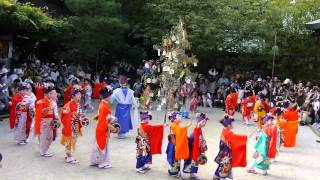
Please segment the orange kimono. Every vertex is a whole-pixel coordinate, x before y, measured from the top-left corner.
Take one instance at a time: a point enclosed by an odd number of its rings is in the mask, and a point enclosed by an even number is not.
[[[297,110],[290,110],[286,112],[285,111],[282,115],[282,118],[288,121],[298,121],[299,117],[299,114]]]
[[[172,126],[172,131],[175,136],[175,160],[181,160],[188,159],[189,157],[189,153],[188,138],[187,134],[188,128],[188,126],[180,127],[178,122],[173,122],[171,128]]]
[[[298,132],[298,126],[299,122],[297,121],[283,121],[279,120],[278,123],[278,124],[282,130],[283,128],[284,143],[284,147],[294,147],[296,144],[296,136]]]
[[[111,110],[109,102],[102,100],[99,105],[98,114],[98,120],[96,130],[96,140],[99,150],[102,151],[105,149],[109,136],[109,132],[108,127],[109,123],[108,116],[111,115]]]
[[[233,115],[234,113],[235,108],[237,107],[238,99],[238,94],[236,93],[230,93],[227,97],[225,101],[226,109],[226,113],[229,115]]]

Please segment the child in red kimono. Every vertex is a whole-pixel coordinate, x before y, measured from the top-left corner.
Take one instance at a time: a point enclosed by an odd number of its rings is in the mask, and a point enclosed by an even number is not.
[[[71,81],[71,83],[67,88],[64,93],[64,104],[68,103],[70,101],[72,94],[71,96],[71,91],[76,87],[74,86],[79,85],[79,81],[80,82],[78,78],[74,77]]]
[[[198,94],[195,90],[192,94],[192,98],[190,104],[190,112],[197,112],[197,111],[199,100]]]
[[[34,110],[35,97],[31,91],[31,87],[30,84],[26,83],[22,83],[20,87],[19,88],[19,93],[16,93],[17,97],[13,98],[13,103],[14,107],[12,107],[13,115],[13,119],[9,119],[13,120],[14,130],[14,137],[18,144],[23,145],[27,144],[29,142],[28,138],[30,133]],[[22,97],[22,99],[20,99],[20,94]],[[12,123],[11,121],[9,122]]]
[[[15,125],[16,109],[18,103],[22,102],[23,98],[23,97],[27,92],[27,87],[20,87],[19,86],[18,91],[12,98],[11,103],[10,116],[9,114],[10,124],[9,122],[10,126],[10,129],[14,129]]]
[[[213,179],[216,180],[228,178],[233,179],[232,168],[235,167],[245,167],[247,163],[246,158],[246,147],[247,137],[248,136],[235,134],[232,130],[233,128],[232,121],[233,123],[234,119],[227,116],[225,116],[225,118],[219,122],[224,126],[221,135],[219,151],[219,152],[215,159],[215,161],[218,165],[218,166],[215,172]]]
[[[82,112],[80,108],[81,93],[81,89],[77,88],[74,88],[71,92],[71,100],[64,105],[61,111],[61,121],[63,126],[62,131],[62,135],[61,144],[65,146],[66,150],[66,155],[65,159],[66,163],[70,163],[75,164],[79,162],[79,161],[75,159],[73,155],[75,152],[76,144],[78,137],[78,136],[82,136],[82,131],[81,133],[82,125],[87,125],[88,123],[88,119]]]
[[[207,161],[207,159],[205,155],[205,151],[207,151],[207,147],[206,142],[202,133],[202,128],[205,127],[206,123],[208,119],[207,115],[203,113],[197,113],[196,116],[197,124],[193,132],[189,137],[189,148],[190,154],[188,159],[184,161],[183,174],[182,176],[185,176],[184,172],[185,173],[189,173],[190,175],[190,179],[199,179],[197,175],[198,171],[199,165],[204,165]]]
[[[246,98],[241,102],[242,112],[243,119],[245,124],[248,125],[249,125],[249,121],[251,121],[253,115],[253,111],[256,99],[255,95],[251,96],[250,96]]]
[[[45,87],[45,97],[41,99],[38,100],[35,107],[36,111],[35,112],[35,134],[40,137],[39,138],[39,147],[40,155],[44,157],[50,157],[53,155],[52,154],[48,152],[50,146],[55,139],[56,137],[56,132],[60,125],[60,121],[58,119],[59,114],[58,116],[57,98],[57,94],[54,85]]]
[[[163,137],[163,130],[165,125],[150,125],[149,122],[152,118],[152,116],[147,112],[140,112],[140,116],[141,120],[140,126],[138,129],[138,134],[136,138],[136,160],[137,158],[136,167],[136,172],[143,174],[147,172],[146,171],[150,170],[149,164],[153,163],[152,162],[152,155],[155,154],[161,154],[161,150]]]
[[[45,91],[44,93],[45,90],[43,89],[45,89],[43,84],[39,83],[35,83],[35,92],[37,100],[37,101],[44,98],[44,97]]]

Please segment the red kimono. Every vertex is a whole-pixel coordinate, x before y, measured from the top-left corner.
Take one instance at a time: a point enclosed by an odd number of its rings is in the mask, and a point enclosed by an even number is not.
[[[232,164],[231,162],[232,167],[246,167],[247,163],[246,156],[246,150],[247,136],[244,135],[240,135],[236,134],[229,130],[225,128],[224,128],[221,135],[229,144],[231,148],[232,154]]]
[[[43,85],[42,85],[38,83],[37,83],[35,87],[35,92],[37,100],[35,101],[39,101],[39,100],[44,98],[44,89]]]
[[[103,101],[100,102],[98,112],[98,120],[96,130],[96,140],[99,150],[102,151],[105,149],[109,136],[109,132],[108,127],[109,123],[108,116],[111,115],[111,110],[109,102],[103,100]]]
[[[40,135],[41,125],[41,121],[44,119],[53,119],[54,117],[53,110],[51,106],[51,104],[49,98],[45,97],[46,98],[41,99],[36,103],[35,110],[35,133],[36,135]],[[56,136],[56,129],[53,129],[53,140],[55,140]]]
[[[200,150],[200,137],[202,134],[202,129],[200,128],[194,128],[193,136],[194,135],[192,150],[191,154],[191,158],[194,162],[198,162],[199,157],[201,153]]]
[[[143,122],[140,124],[140,128],[144,131],[143,132],[147,134],[148,139],[150,143],[150,151],[151,155],[156,154],[162,154],[162,146],[163,134],[164,126],[162,125],[150,125],[147,123]]]
[[[10,129],[13,129],[14,127],[15,122],[16,110],[17,104],[21,102],[23,99],[23,98],[22,94],[18,93],[16,93],[12,98],[12,103],[10,111]]]
[[[234,167],[246,167],[247,163],[246,156],[246,150],[247,136],[242,135],[238,135],[232,132],[230,129],[225,128],[222,130],[220,144],[219,148],[219,152],[215,159],[215,161],[218,165],[214,175],[220,178],[228,178],[232,179],[233,178],[232,169]]]
[[[242,112],[243,118],[248,117],[250,116],[253,111],[255,103],[256,98],[255,96],[251,96],[246,98],[241,102],[242,110],[243,110]]]
[[[81,135],[81,126],[80,122],[76,122],[78,123],[77,126],[78,128],[76,129],[77,133],[78,134],[74,134],[74,133],[72,129],[72,122],[74,118],[74,114],[78,112],[78,108],[79,104],[74,100],[72,100],[63,106],[63,107],[61,111],[61,121],[63,126],[62,130],[62,134],[66,137],[70,137],[74,135]],[[69,111],[68,113],[64,113],[65,110]]]
[[[70,101],[71,97],[71,92],[74,86],[71,84],[71,86],[70,84],[66,90],[65,89],[64,96],[64,104],[68,103]]]
[[[97,99],[101,98],[100,97],[100,90],[108,85],[105,83],[94,83],[93,93],[93,97]]]
[[[268,158],[272,159],[276,157],[277,149],[276,150],[277,144],[277,130],[276,126],[272,125],[270,126],[266,126],[266,125],[262,127],[264,132],[268,135],[269,139],[269,145],[268,154]]]

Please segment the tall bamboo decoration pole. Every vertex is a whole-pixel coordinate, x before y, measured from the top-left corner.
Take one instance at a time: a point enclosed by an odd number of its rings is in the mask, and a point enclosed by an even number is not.
[[[277,43],[277,35],[275,32],[274,46],[273,58],[272,69],[272,80],[274,78],[275,66],[276,51]]]
[[[272,75],[271,84],[272,82],[271,86],[272,90],[270,92],[270,103],[272,100],[272,94],[274,86],[274,82],[275,84],[274,80],[275,64],[276,52],[277,48],[276,50],[277,44],[277,33],[275,33],[274,43],[273,50],[273,55],[272,70]]]

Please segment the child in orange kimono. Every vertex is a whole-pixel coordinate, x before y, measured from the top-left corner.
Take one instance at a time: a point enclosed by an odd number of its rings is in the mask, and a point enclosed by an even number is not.
[[[91,165],[96,166],[101,169],[108,169],[112,167],[110,163],[110,158],[109,141],[111,128],[109,128],[111,121],[115,118],[112,118],[111,114],[111,110],[110,103],[112,92],[112,88],[108,86],[106,87],[101,89],[100,92],[101,99],[102,99],[99,105],[98,114],[97,116],[98,120],[96,128],[96,133],[93,145],[93,150],[91,156]]]
[[[172,112],[169,116],[169,120],[171,121],[171,131],[169,135],[168,136],[168,140],[169,140],[166,152],[167,154],[167,160],[169,164],[170,168],[169,168],[168,172],[170,176],[179,177],[181,176],[180,170],[181,160],[187,160],[189,157],[189,153],[188,138],[187,133],[188,129],[191,125],[191,121],[185,126],[180,126],[180,123],[183,117],[176,112]]]
[[[72,99],[64,105],[61,111],[61,121],[63,126],[62,131],[62,133],[61,144],[65,146],[66,150],[66,155],[65,159],[66,163],[70,163],[75,164],[79,162],[79,161],[75,159],[73,155],[75,152],[76,144],[78,136],[82,136],[82,131],[81,133],[82,125],[87,125],[88,123],[88,118],[81,112],[80,107],[81,93],[81,89],[77,88],[75,88],[71,91],[71,95]]]
[[[280,119],[278,122],[278,124],[283,131],[283,146],[286,147],[294,147],[296,144],[296,136],[298,132],[298,122],[299,124],[298,117],[298,112],[295,106],[282,114]]]
[[[233,89],[229,95],[227,97],[225,101],[226,109],[225,111],[228,116],[232,117],[235,113],[236,108],[238,104],[238,95],[236,91],[236,90]]]
[[[163,135],[164,124],[160,125],[150,125],[149,122],[152,118],[152,116],[147,112],[140,112],[140,116],[141,120],[140,126],[138,129],[138,134],[136,138],[136,160],[137,158],[136,167],[136,172],[142,174],[146,173],[146,171],[150,170],[149,164],[153,163],[152,162],[152,155],[157,154],[161,154]]]

